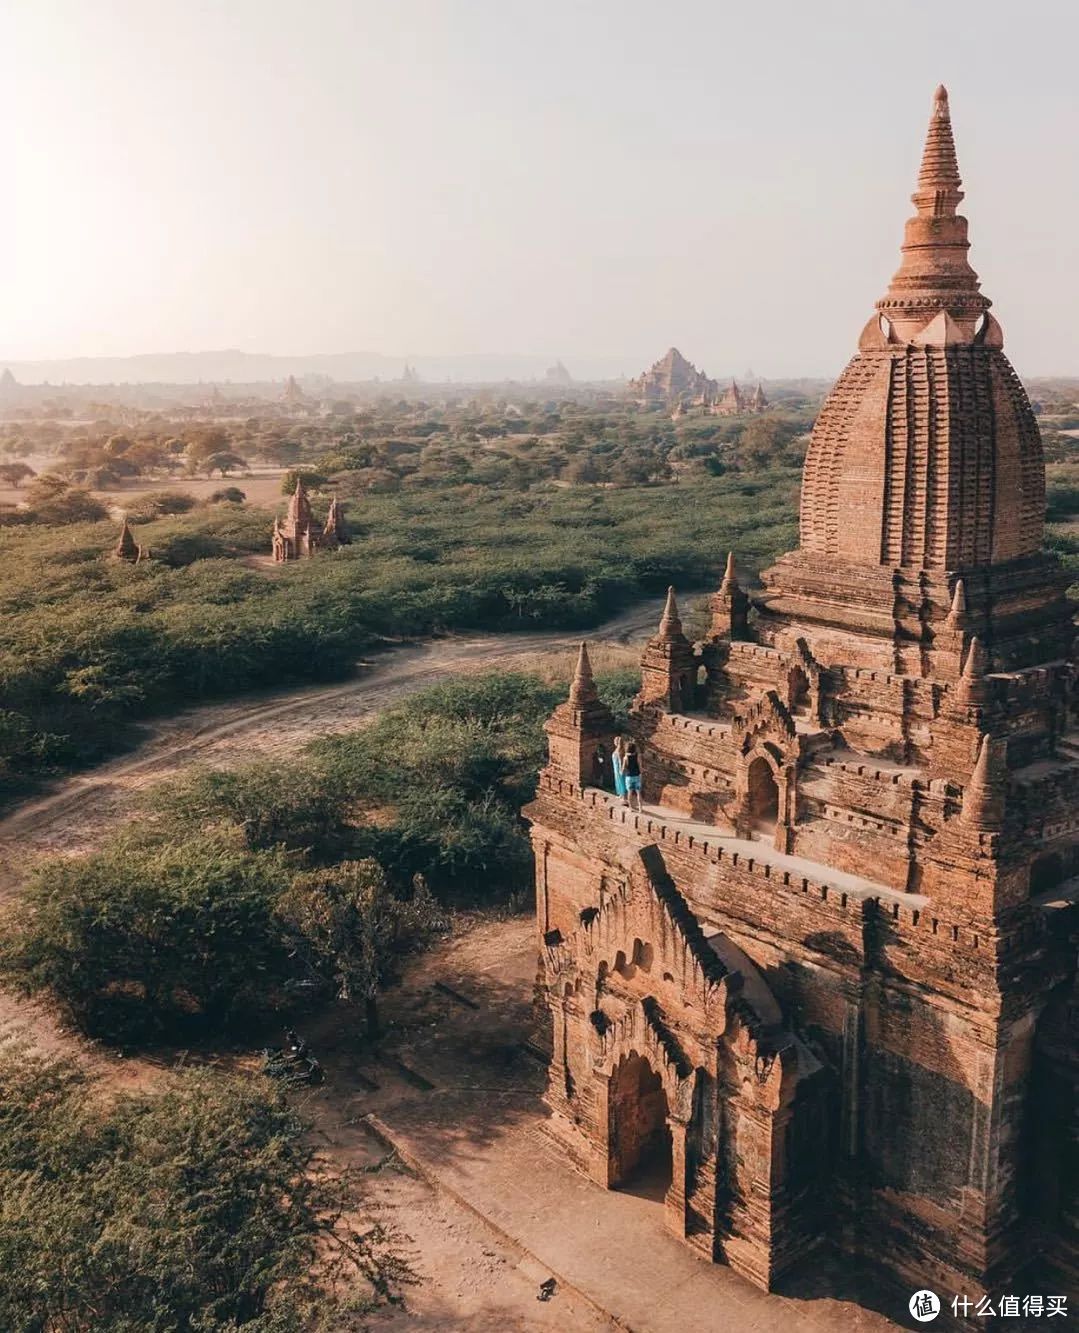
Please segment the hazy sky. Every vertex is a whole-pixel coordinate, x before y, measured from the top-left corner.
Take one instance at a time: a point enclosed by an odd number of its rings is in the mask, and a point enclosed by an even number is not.
[[[976,268],[1004,326],[1008,351],[1021,373],[1079,372],[1079,329],[1074,312],[1079,275],[1079,6],[1072,0],[906,0],[900,5],[851,0],[708,0],[214,0],[8,0],[0,6],[0,104],[6,201],[0,211],[0,360],[231,347],[277,353],[371,350],[401,355],[516,352],[563,358],[572,370],[613,357],[633,374],[672,343],[713,373],[751,365],[765,375],[837,374],[894,269],[935,84],[949,85]]]

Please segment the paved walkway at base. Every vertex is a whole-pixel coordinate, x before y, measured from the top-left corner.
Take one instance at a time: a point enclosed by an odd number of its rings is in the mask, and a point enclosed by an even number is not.
[[[519,1123],[467,1155],[438,1151],[438,1138],[425,1133],[422,1122],[394,1123],[381,1115],[372,1121],[434,1185],[447,1190],[515,1241],[549,1271],[634,1333],[755,1333],[773,1329],[778,1333],[881,1333],[901,1327],[883,1315],[844,1299],[773,1295],[759,1291],[728,1268],[708,1262],[663,1228],[661,1203],[632,1194],[601,1189],[571,1168],[538,1122]]]

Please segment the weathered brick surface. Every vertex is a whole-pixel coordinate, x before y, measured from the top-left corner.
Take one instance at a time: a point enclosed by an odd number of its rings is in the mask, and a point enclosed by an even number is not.
[[[637,816],[593,787],[595,749],[611,745],[611,726],[586,672],[549,724],[550,760],[528,814],[536,849],[540,968],[554,1028],[549,1100],[569,1148],[603,1184],[618,1183],[649,1150],[670,1154],[666,1218],[676,1232],[764,1286],[826,1236],[852,1257],[871,1256],[907,1284],[998,1294],[1033,1257],[1043,1254],[1057,1278],[1077,1274],[1076,949],[1079,907],[1079,733],[1074,731],[1073,625],[1059,565],[1041,552],[1044,475],[1036,423],[969,264],[946,95],[937,95],[901,267],[816,425],[804,472],[801,546],[766,572],[752,619],[731,564],[713,600],[710,638],[695,648],[685,640],[672,593],[659,632],[646,648],[631,728],[641,750],[647,811]]]

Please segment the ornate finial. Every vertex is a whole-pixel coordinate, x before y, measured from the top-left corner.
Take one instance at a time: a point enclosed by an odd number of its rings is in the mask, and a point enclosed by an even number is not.
[[[674,587],[670,586],[668,590],[664,609],[659,626],[659,637],[665,640],[682,634],[682,625],[679,616]]]
[[[973,341],[976,325],[992,302],[980,294],[978,277],[965,258],[969,246],[966,220],[956,212],[963,196],[947,95],[943,85],[936,90],[913,200],[917,214],[906,223],[901,264],[885,296],[876,306],[894,326],[897,341],[934,345]]]
[[[737,586],[735,559],[733,550],[728,552],[725,571],[721,585],[722,590],[728,591],[732,588]]]
[[[575,671],[569,694],[570,702],[577,704],[589,702],[598,697],[586,644],[583,640],[580,645]]]

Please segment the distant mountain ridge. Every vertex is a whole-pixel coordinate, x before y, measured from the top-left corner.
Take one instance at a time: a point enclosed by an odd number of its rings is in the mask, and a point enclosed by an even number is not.
[[[20,384],[108,384],[225,382],[246,383],[286,380],[288,376],[318,375],[340,383],[378,379],[386,381],[400,380],[407,363],[423,381],[498,382],[508,380],[543,380],[552,364],[552,355],[476,354],[454,356],[388,355],[370,352],[281,355],[228,349],[216,351],[149,353],[124,356],[29,360],[8,360],[0,357],[0,369],[8,368]],[[634,363],[628,358],[591,358],[572,363],[573,380],[611,380],[623,378],[626,366]]]

